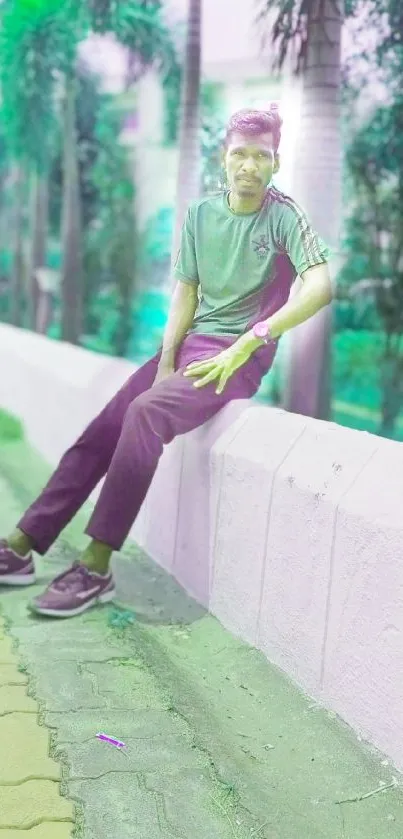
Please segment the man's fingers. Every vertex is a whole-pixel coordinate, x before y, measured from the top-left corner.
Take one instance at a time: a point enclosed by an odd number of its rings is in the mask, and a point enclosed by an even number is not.
[[[202,387],[208,384],[216,379],[220,374],[220,369],[215,368],[202,378],[195,382],[193,386],[197,388],[198,387]]]
[[[203,373],[207,372],[215,367],[215,362],[208,360],[204,362],[195,363],[187,367],[183,375],[186,377],[201,375]]]
[[[217,394],[221,394],[223,391],[227,383],[229,377],[228,372],[229,371],[223,371],[220,377],[216,391]]]

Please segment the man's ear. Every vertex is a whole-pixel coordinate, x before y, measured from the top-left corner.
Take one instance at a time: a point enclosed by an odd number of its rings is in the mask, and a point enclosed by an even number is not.
[[[276,153],[275,158],[273,169],[273,174],[275,174],[279,171],[280,165],[280,158],[278,154],[279,153]]]

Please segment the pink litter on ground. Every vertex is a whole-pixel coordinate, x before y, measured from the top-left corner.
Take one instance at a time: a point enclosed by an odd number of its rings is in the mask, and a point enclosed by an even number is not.
[[[121,741],[111,737],[103,733],[98,733],[97,732],[96,737],[101,740],[109,743],[117,747],[118,748],[123,748],[125,747],[125,743]]]

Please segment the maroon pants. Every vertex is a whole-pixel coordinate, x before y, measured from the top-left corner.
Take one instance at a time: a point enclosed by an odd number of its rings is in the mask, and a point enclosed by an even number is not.
[[[80,508],[106,473],[106,478],[86,531],[88,535],[118,550],[126,538],[146,496],[165,444],[206,422],[231,400],[252,397],[258,390],[262,377],[272,364],[276,345],[259,349],[246,364],[234,374],[221,395],[215,394],[216,382],[197,390],[193,385],[195,380],[183,377],[184,368],[191,362],[213,357],[235,339],[197,335],[188,335],[177,354],[175,372],[152,389],[160,357],[160,352],[135,372],[62,458],[46,487],[19,522],[18,527],[31,538],[37,551],[43,555]]]

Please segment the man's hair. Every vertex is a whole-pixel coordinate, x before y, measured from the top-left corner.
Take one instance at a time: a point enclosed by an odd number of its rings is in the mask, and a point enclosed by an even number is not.
[[[245,135],[256,136],[266,133],[272,133],[274,142],[274,151],[277,152],[280,143],[281,135],[282,120],[277,103],[271,103],[268,110],[264,111],[249,109],[243,109],[232,115],[227,126],[224,143],[226,149],[233,134],[237,133]]]

